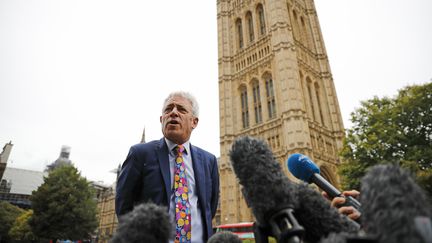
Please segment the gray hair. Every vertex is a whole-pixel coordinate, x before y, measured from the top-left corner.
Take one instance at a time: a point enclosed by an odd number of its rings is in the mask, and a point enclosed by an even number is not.
[[[192,113],[194,117],[198,117],[199,115],[199,106],[197,101],[193,95],[191,93],[183,91],[177,91],[170,93],[168,96],[164,101],[162,109],[162,113],[166,105],[169,100],[174,97],[181,97],[186,99],[191,103],[192,109]]]

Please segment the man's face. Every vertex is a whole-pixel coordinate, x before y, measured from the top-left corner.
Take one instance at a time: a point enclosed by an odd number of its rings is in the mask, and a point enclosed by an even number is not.
[[[192,130],[197,126],[198,122],[198,118],[192,115],[192,105],[186,98],[175,96],[170,98],[163,109],[162,117],[160,115],[160,120],[162,127],[162,132],[166,138],[173,142],[177,144],[182,144],[189,140]]]

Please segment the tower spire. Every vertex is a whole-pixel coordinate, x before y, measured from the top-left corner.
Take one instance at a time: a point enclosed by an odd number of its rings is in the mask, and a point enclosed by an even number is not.
[[[142,134],[141,143],[145,143],[145,127],[144,125],[143,133]]]
[[[9,143],[5,144],[1,153],[0,154],[0,182],[1,180],[3,175],[8,161],[9,156],[13,146],[12,142],[10,141]]]

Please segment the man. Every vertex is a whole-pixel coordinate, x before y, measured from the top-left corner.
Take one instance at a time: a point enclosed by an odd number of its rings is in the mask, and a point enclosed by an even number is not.
[[[146,143],[132,146],[122,168],[117,182],[116,203],[116,212],[118,217],[132,210],[134,206],[140,203],[150,201],[158,205],[167,206],[170,215],[176,223],[175,242],[206,242],[212,234],[212,219],[216,212],[219,195],[219,177],[216,157],[208,152],[191,144],[189,140],[192,132],[198,125],[198,104],[191,94],[184,92],[173,92],[165,100],[160,118],[164,138]]]

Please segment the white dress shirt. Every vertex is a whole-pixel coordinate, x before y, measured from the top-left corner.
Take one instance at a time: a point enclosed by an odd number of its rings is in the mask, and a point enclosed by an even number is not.
[[[186,173],[188,188],[188,199],[191,206],[191,243],[203,243],[203,229],[202,225],[201,211],[198,205],[198,198],[196,188],[192,159],[190,151],[190,144],[188,140],[187,142],[183,144],[185,149],[183,153],[183,158],[185,165],[186,169]],[[171,193],[169,209],[169,213],[171,220],[175,223],[175,204],[174,185],[175,163],[176,154],[175,149],[177,145],[169,140],[165,138],[169,151],[169,155],[171,186]],[[171,239],[170,243],[174,241]]]

